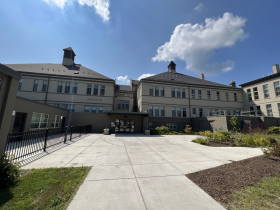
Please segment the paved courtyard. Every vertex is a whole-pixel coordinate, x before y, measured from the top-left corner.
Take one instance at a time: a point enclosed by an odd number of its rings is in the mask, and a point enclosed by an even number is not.
[[[92,166],[91,170],[75,196],[68,209],[72,210],[81,209],[108,210],[112,209],[117,210],[152,209],[156,210],[207,209],[224,209],[222,206],[196,185],[189,180],[185,175],[186,174],[198,171],[228,163],[260,155],[262,154],[262,150],[255,148],[211,147],[204,146],[190,142],[197,137],[192,135],[164,136],[148,136],[133,134],[121,134],[105,136],[101,134],[93,134],[87,137],[51,153],[24,166],[23,169],[53,167],[67,167]]]

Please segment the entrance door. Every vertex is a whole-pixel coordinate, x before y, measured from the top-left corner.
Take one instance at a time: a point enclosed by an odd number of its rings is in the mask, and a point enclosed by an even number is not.
[[[115,124],[115,133],[133,133],[134,131],[134,120],[128,119],[116,119]]]
[[[15,120],[14,119],[13,131],[11,132],[23,132],[24,124],[26,116],[26,114],[22,113],[16,113]]]

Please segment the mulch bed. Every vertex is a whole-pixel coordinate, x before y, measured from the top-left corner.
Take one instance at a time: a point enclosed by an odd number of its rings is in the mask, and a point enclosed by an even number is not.
[[[230,147],[230,145],[226,143],[218,142],[214,141],[210,141],[207,143],[209,144],[204,146],[217,147]]]
[[[234,162],[217,167],[201,171],[186,175],[190,179],[201,188],[216,200],[221,203],[226,204],[228,203],[230,195],[235,191],[239,191],[248,186],[252,186],[263,178],[266,177],[274,177],[280,174],[280,158],[275,157],[271,158],[268,158],[264,156],[257,156],[259,157],[250,158],[245,160],[239,161]]]

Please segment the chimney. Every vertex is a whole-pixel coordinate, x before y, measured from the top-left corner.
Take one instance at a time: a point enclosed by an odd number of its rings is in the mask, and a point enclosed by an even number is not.
[[[204,80],[204,74],[202,72],[200,75],[200,79]]]
[[[230,86],[235,87],[236,87],[236,83],[233,81],[231,81],[230,84]]]
[[[276,74],[280,72],[279,69],[279,65],[277,64],[273,65],[272,64],[273,74]]]
[[[176,71],[176,65],[172,60],[168,66],[168,72],[172,72],[175,73]]]

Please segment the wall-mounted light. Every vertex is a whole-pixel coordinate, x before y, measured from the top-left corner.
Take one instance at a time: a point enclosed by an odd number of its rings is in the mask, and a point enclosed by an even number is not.
[[[61,116],[61,121],[63,118],[63,116]]]
[[[13,110],[12,115],[13,116],[15,116],[16,112],[16,110]]]

